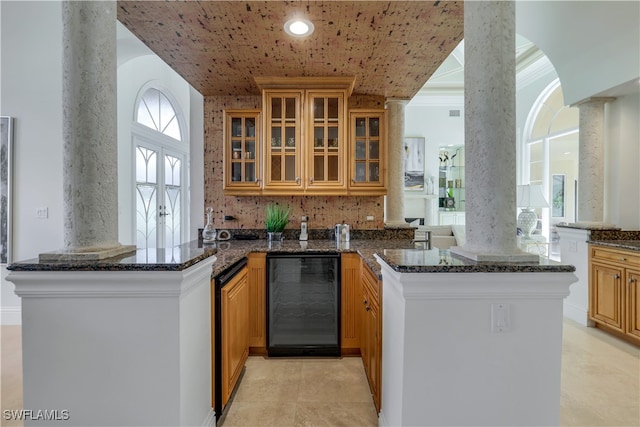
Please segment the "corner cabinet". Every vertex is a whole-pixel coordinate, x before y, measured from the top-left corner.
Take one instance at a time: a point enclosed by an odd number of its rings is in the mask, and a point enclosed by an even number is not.
[[[257,110],[226,110],[224,116],[224,149],[224,192],[229,195],[239,194],[248,195],[256,195],[261,193],[261,161],[262,157],[261,148],[261,112]]]
[[[367,195],[386,195],[386,176],[387,172],[386,149],[386,112],[382,110],[351,110],[350,115],[350,165],[349,170],[350,174],[349,189],[352,194]]]
[[[590,244],[589,253],[589,318],[598,326],[632,342],[640,345],[640,285],[638,281],[640,277],[640,253],[636,251],[618,249]]]

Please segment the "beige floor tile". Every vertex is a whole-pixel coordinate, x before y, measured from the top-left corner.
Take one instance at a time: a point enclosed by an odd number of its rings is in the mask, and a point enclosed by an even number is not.
[[[377,426],[377,418],[361,359],[357,357],[320,359],[300,358],[296,359],[253,357],[248,358],[244,375],[220,425],[224,427],[257,426],[291,427],[296,426]],[[565,319],[564,326],[561,395],[561,426],[634,427],[640,426],[640,348],[620,340],[598,329],[584,327]],[[2,409],[22,409],[21,330],[19,326],[2,326],[1,331]],[[21,422],[0,420],[2,426],[21,426]]]

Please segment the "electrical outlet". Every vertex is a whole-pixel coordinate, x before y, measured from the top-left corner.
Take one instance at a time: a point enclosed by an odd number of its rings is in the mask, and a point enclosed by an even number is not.
[[[36,208],[36,217],[39,219],[47,219],[48,217],[48,208],[46,207]]]
[[[491,306],[491,333],[504,333],[509,332],[510,328],[511,321],[510,316],[510,308],[509,304],[499,303],[492,303]]]
[[[366,218],[367,221],[374,221],[375,217],[372,215],[367,215]]]

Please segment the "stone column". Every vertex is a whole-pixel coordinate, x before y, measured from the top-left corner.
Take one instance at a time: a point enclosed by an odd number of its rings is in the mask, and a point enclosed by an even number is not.
[[[603,224],[604,208],[604,168],[605,154],[604,145],[605,123],[605,104],[616,98],[591,98],[576,104],[579,108],[579,165],[578,188],[578,210],[577,215],[578,223],[584,224],[591,223]]]
[[[409,227],[404,218],[404,137],[405,107],[408,101],[401,99],[387,99],[386,104],[387,108],[388,126],[388,183],[387,187],[388,191],[385,200],[385,225],[388,227],[399,228]]]
[[[465,140],[466,178],[466,242],[464,246],[454,248],[453,252],[475,260],[484,261],[537,260],[537,256],[526,254],[517,247],[516,238],[517,220],[516,197],[515,50],[515,1],[474,1],[465,3],[464,18],[465,50]]]
[[[64,1],[62,10],[63,30],[63,120],[64,154],[63,158],[64,210],[64,248],[60,251],[41,254],[40,261],[60,259],[99,259],[113,256],[133,250],[133,246],[122,246],[118,242],[116,90],[116,1]]]

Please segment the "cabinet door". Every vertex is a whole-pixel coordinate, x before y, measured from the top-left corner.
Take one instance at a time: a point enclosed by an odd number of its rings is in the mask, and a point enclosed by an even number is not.
[[[628,312],[627,333],[631,336],[640,340],[640,271],[628,270],[626,271],[627,287],[627,308]]]
[[[265,146],[265,179],[264,192],[268,194],[288,194],[292,191],[303,189],[302,172],[301,114],[302,91],[265,91],[263,100],[266,111],[265,116],[265,133],[266,137]]]
[[[261,190],[261,183],[260,114],[260,110],[225,110],[224,121],[225,134],[224,147],[224,186],[225,194],[259,194]]]
[[[362,354],[363,362],[376,408],[379,412],[381,405],[381,368],[382,346],[382,335],[381,298],[380,294],[381,290],[380,281],[365,264],[363,264],[362,285],[363,300],[362,335]]]
[[[356,253],[344,253],[341,257],[341,348],[342,354],[358,354],[360,346],[361,299],[360,278],[360,271],[361,257]]]
[[[590,310],[589,315],[591,319],[597,322],[605,324],[623,333],[624,324],[623,297],[624,299],[622,284],[623,269],[609,266],[592,262],[591,267],[590,294]]]
[[[222,401],[225,406],[235,386],[248,356],[249,326],[249,290],[247,278],[247,268],[245,267],[227,284],[221,289],[222,347]]]
[[[349,142],[350,148],[349,189],[351,194],[386,195],[386,115],[384,110],[355,110],[350,112],[350,137]]]
[[[266,354],[266,253],[262,252],[248,253],[248,262],[247,266],[248,270],[249,302],[249,343],[252,353],[261,354]]]
[[[307,127],[307,139],[306,188],[311,191],[319,190],[326,194],[332,190],[342,190],[343,194],[346,190],[346,157],[345,148],[346,144],[345,119],[346,112],[345,96],[343,91],[308,91],[306,95]]]

